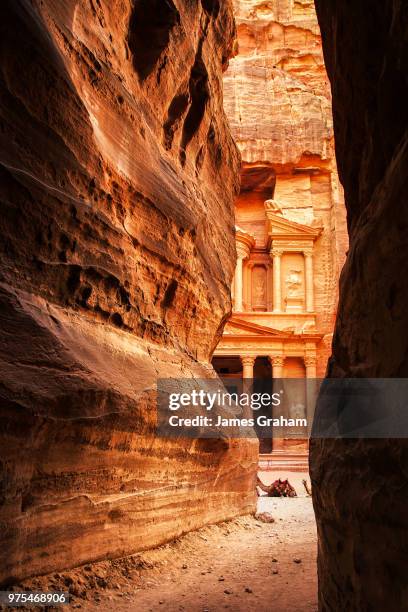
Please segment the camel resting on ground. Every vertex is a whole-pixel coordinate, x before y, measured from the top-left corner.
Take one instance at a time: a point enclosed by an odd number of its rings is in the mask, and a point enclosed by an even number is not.
[[[257,476],[256,486],[263,491],[266,492],[268,497],[296,497],[297,495],[296,491],[293,486],[289,483],[288,479],[284,480],[278,479],[274,481],[271,485],[267,485],[263,484],[259,477]]]

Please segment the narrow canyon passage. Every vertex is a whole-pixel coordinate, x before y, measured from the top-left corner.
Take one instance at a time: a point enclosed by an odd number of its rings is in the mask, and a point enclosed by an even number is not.
[[[257,511],[273,513],[275,523],[264,523],[247,516],[219,526],[210,527],[188,536],[177,545],[153,552],[148,557],[153,561],[157,559],[157,568],[147,572],[140,589],[130,595],[127,601],[122,605],[115,603],[115,609],[153,611],[160,609],[171,612],[183,610],[216,612],[223,609],[245,612],[251,609],[261,612],[287,612],[292,609],[301,612],[314,612],[317,606],[316,529],[311,498],[306,496],[301,483],[302,474],[289,474],[290,482],[295,484],[299,498],[277,498],[259,497]],[[262,480],[269,484],[273,479],[272,473],[261,473]]]
[[[1,408],[3,444],[0,583],[11,585],[37,575],[52,576],[46,588],[67,588],[80,601],[96,600],[98,588],[109,589],[113,582],[91,565],[102,559],[117,559],[120,568],[129,556],[209,525],[255,512],[255,476],[260,463],[257,440],[223,436],[213,444],[186,436],[168,439],[156,435],[157,380],[216,378],[217,368],[227,375],[312,379],[323,373],[329,350],[337,297],[337,276],[344,254],[343,207],[335,166],[329,90],[313,2],[278,1],[275,8],[258,1],[165,1],[166,11],[157,20],[162,1],[128,0],[112,8],[109,3],[7,0],[2,9],[2,82],[7,120],[3,151],[1,194],[7,213],[3,218],[4,273],[0,287],[0,364],[6,381]],[[207,605],[246,605],[251,597],[266,610],[271,596],[294,611],[316,603],[315,538],[310,498],[278,503],[274,525],[236,523],[214,561],[212,545],[188,555],[186,571],[198,564]],[[288,456],[307,467],[307,435],[300,439],[262,440],[262,460],[282,463]],[[201,574],[211,562],[237,585],[231,594],[213,588],[213,575]],[[184,571],[173,576],[181,590],[170,593],[167,607],[193,596]],[[141,589],[146,600],[141,603],[131,594],[132,605],[153,606],[163,587]],[[262,562],[274,553],[285,567],[276,574]],[[208,535],[216,550],[216,527]],[[16,46],[13,32],[25,34]],[[299,410],[307,411],[304,397]]]
[[[236,612],[247,612],[250,608],[260,612],[289,612],[314,612],[317,608],[316,529],[311,499],[306,493],[301,481],[309,476],[305,473],[287,473],[299,496],[294,498],[258,497],[258,512],[270,512],[276,522],[264,523],[248,515],[221,524],[205,527],[155,549],[122,560],[98,563],[29,582],[29,588],[54,589],[67,584],[73,594],[71,605],[73,609],[117,611],[166,612],[215,612],[226,609]],[[264,483],[269,484],[280,475],[270,471],[259,474]]]
[[[258,511],[272,513],[276,522],[268,524],[258,521],[251,517],[245,517],[220,525],[206,528],[194,534],[190,534],[174,545],[169,545],[142,556],[153,564],[153,569],[141,572],[141,578],[136,585],[129,580],[127,594],[121,598],[112,593],[112,601],[103,604],[106,610],[155,612],[161,609],[166,612],[190,611],[195,612],[215,612],[226,609],[236,612],[247,612],[251,609],[261,612],[315,612],[317,608],[317,569],[316,565],[317,543],[316,528],[311,498],[307,496],[300,481],[306,474],[288,474],[299,493],[299,498],[274,498],[260,497],[258,501]],[[275,475],[260,472],[261,479],[269,484]]]
[[[397,439],[342,439],[336,434],[308,441],[308,424],[287,425],[262,439],[254,423],[246,436],[219,430],[213,439],[186,424],[172,436],[159,429],[161,379],[181,387],[228,380],[225,386],[273,390],[280,380],[295,380],[297,390],[287,407],[287,415],[311,423],[318,378],[402,378],[408,376],[408,204],[408,4],[399,0],[336,2],[321,0],[2,0],[0,7],[0,588],[70,592],[71,607],[112,612],[253,610],[263,612],[405,612],[408,593],[405,571],[408,552],[407,500],[408,444]],[[256,499],[256,474],[264,467],[263,481],[289,477],[300,497],[292,499]],[[314,508],[300,481],[310,463]],[[273,523],[259,522],[256,508],[272,512]],[[342,422],[344,394],[332,410]]]

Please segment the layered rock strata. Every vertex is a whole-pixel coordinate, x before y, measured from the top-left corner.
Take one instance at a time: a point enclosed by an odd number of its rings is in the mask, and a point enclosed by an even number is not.
[[[328,374],[333,377],[406,377],[408,373],[407,326],[408,283],[404,272],[408,267],[407,227],[408,159],[407,114],[408,110],[407,61],[407,35],[408,11],[406,3],[386,1],[380,4],[364,1],[348,5],[316,0],[327,66],[332,85],[335,134],[339,172],[345,191],[350,237],[350,252],[341,277],[340,300],[332,354]],[[319,531],[319,593],[321,610],[381,611],[386,609],[400,611],[406,609],[407,585],[404,569],[408,549],[406,500],[407,494],[408,447],[405,440],[359,440],[314,442],[311,455],[314,502]]]
[[[222,103],[221,76],[232,50],[235,28],[230,3],[213,0],[138,0],[46,1],[7,0],[0,5],[1,173],[1,285],[0,362],[1,380],[0,583],[147,548],[211,521],[222,520],[253,509],[257,444],[248,441],[162,440],[155,436],[156,411],[155,388],[159,377],[213,377],[209,360],[230,308],[230,284],[235,262],[233,203],[239,180],[239,156],[226,124]]]

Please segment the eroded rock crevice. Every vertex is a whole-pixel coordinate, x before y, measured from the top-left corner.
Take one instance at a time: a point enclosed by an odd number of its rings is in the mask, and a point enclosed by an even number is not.
[[[135,0],[130,19],[129,26],[128,42],[133,58],[133,64],[137,73],[142,80],[149,76],[169,44],[171,34],[176,27],[180,25],[180,15],[172,0]]]
[[[190,104],[183,126],[181,138],[180,158],[183,164],[185,163],[186,151],[187,147],[194,136],[197,132],[203,119],[210,94],[208,84],[208,75],[206,67],[202,59],[201,53],[201,49],[199,49],[192,68],[189,81],[189,92]]]

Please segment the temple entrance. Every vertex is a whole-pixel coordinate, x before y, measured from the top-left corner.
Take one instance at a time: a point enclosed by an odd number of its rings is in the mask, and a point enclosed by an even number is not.
[[[270,361],[267,356],[259,356],[255,358],[254,369],[254,379],[259,382],[268,383],[272,380],[272,367]],[[271,386],[269,383],[268,388],[269,390]]]
[[[265,356],[261,356],[256,358],[254,365],[254,393],[266,393],[271,394],[273,389],[272,367],[269,359]],[[272,451],[272,437],[269,439],[259,437],[259,442],[260,446],[259,450],[260,454],[271,453]],[[258,412],[269,417],[271,416],[271,410],[261,410]],[[258,434],[258,429],[256,426],[255,430]]]

